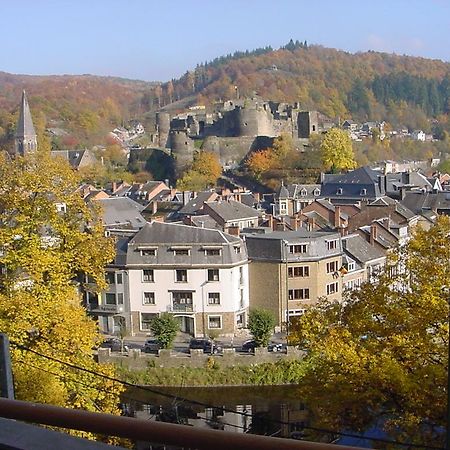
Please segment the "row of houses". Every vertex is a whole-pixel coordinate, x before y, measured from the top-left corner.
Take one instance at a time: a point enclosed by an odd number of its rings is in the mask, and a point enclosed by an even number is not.
[[[443,190],[437,178],[428,178],[418,173],[384,174],[364,167],[345,174],[324,176],[320,185],[288,185],[269,195],[260,195],[240,189],[232,191],[225,189],[196,193],[175,191],[159,180],[133,185],[113,184],[105,191],[98,191],[88,186],[79,188],[87,202],[97,202],[102,208],[106,231],[116,237],[117,247],[116,259],[107,269],[109,288],[99,295],[85,283],[84,301],[91,314],[98,318],[101,329],[106,333],[116,333],[124,323],[132,335],[147,334],[152,318],[163,312],[169,312],[179,318],[182,330],[196,336],[215,334],[233,335],[246,326],[249,308],[260,307],[271,310],[276,317],[278,329],[285,328],[287,323],[323,298],[341,301],[346,290],[357,289],[382,269],[386,256],[391,249],[406,242],[415,226],[430,227],[438,214],[450,212],[450,193]]]

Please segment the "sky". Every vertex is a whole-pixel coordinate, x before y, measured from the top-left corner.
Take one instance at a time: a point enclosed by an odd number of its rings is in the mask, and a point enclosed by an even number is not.
[[[353,52],[372,50],[433,58],[450,62],[450,0],[380,0],[373,2],[358,0],[337,1],[331,0],[74,0],[0,0],[0,71],[18,74],[42,75],[65,74],[93,74],[151,81],[165,81],[178,77],[198,64],[238,50],[250,50],[269,45],[277,49],[292,39]]]

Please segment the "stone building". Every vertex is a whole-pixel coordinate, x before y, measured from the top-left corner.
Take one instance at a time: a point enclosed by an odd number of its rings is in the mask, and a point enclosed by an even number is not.
[[[246,234],[246,242],[250,264],[249,269],[250,291],[250,304],[254,307],[259,307],[272,311],[276,318],[278,327],[283,327],[290,318],[303,314],[306,309],[316,303],[322,297],[340,301],[342,297],[342,277],[340,271],[342,264],[342,246],[340,234],[336,232],[325,232],[309,231],[302,228],[295,231],[288,232],[277,231],[265,234]]]

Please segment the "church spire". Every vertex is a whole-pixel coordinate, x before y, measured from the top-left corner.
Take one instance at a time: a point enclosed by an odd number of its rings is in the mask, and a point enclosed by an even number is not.
[[[25,154],[37,151],[37,138],[33,124],[28,102],[25,91],[23,91],[19,117],[15,134],[15,154],[25,155]]]

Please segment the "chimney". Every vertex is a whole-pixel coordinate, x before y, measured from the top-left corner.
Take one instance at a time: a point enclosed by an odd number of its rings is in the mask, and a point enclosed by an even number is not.
[[[273,216],[270,214],[268,214],[268,221],[269,227],[272,231],[273,229]]]
[[[290,218],[291,226],[293,230],[293,231],[297,231],[298,227],[298,221],[297,216],[294,215],[294,216]]]
[[[374,223],[372,223],[370,229],[370,244],[373,246],[377,238],[377,225]]]
[[[334,227],[336,228],[340,228],[341,226],[341,220],[340,213],[341,215],[341,210],[340,206],[335,206],[334,217]]]
[[[254,197],[256,202],[260,202],[260,193],[258,192],[257,192],[253,193],[253,195]]]
[[[314,231],[315,227],[315,219],[312,217],[308,217],[307,222],[307,230],[310,231]]]
[[[157,201],[152,201],[152,215],[156,214],[157,212]]]
[[[227,233],[234,236],[239,236],[240,232],[239,226],[229,226],[226,230]]]
[[[114,193],[116,192],[117,188],[117,182],[115,181],[112,182],[111,192]]]

